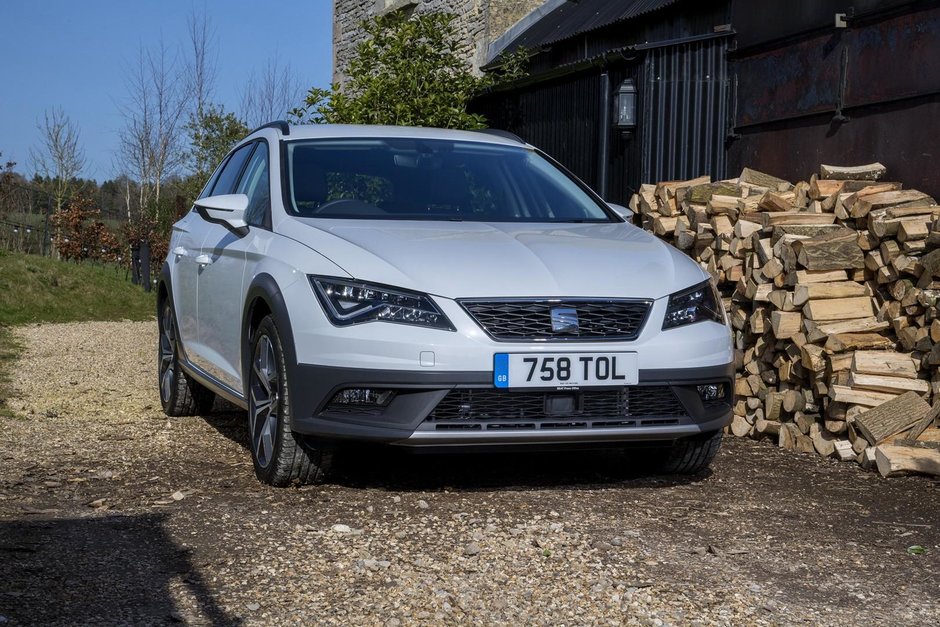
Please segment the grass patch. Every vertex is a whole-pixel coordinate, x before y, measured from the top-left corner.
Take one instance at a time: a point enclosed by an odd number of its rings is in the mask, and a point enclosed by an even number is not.
[[[124,270],[113,266],[67,263],[47,257],[0,251],[0,416],[11,416],[12,412],[7,403],[12,391],[10,369],[21,348],[16,341],[10,327],[17,324],[46,322],[99,321],[130,319],[143,320],[155,317],[155,294],[146,292],[124,279]]]
[[[126,319],[143,320],[155,317],[155,296],[125,280],[125,270],[116,266],[105,266],[88,263],[80,264],[64,262],[47,257],[0,251],[0,325],[10,325],[43,322],[63,322],[93,320],[101,321]]]

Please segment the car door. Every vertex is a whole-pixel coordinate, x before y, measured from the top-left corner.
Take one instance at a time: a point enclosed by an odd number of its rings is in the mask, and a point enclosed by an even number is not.
[[[196,262],[196,258],[206,235],[209,223],[202,219],[197,212],[192,210],[175,223],[172,228],[168,259],[172,292],[172,302],[177,322],[179,337],[184,352],[188,359],[190,349],[198,343],[197,288],[197,279],[199,266]],[[228,159],[224,159],[200,193],[199,198],[209,196]]]
[[[187,248],[188,261],[192,265],[194,278],[193,296],[196,323],[193,335],[188,344],[184,344],[189,361],[206,372],[218,378],[218,357],[205,345],[203,328],[212,324],[216,314],[212,307],[207,307],[203,299],[198,298],[201,280],[207,269],[212,266],[215,260],[206,251],[206,241],[215,243],[227,234],[234,236],[225,226],[207,221],[194,211],[191,215],[194,221],[198,221],[198,236],[191,237],[191,243]],[[209,191],[205,196],[212,196],[233,193],[242,172],[255,146],[251,143],[236,149],[225,161]]]
[[[220,225],[209,232],[203,243],[201,254],[211,262],[203,266],[198,279],[198,294],[200,317],[200,344],[212,363],[209,373],[234,390],[242,392],[241,378],[242,316],[247,284],[253,273],[249,268],[259,257],[257,251],[270,236],[270,186],[268,144],[264,141],[257,141],[254,145],[239,180],[229,193],[246,194],[249,200],[245,218],[249,226],[247,234],[239,235]]]

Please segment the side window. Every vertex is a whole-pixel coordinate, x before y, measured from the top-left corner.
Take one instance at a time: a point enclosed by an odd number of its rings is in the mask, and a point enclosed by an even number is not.
[[[266,226],[268,213],[270,205],[270,190],[267,143],[258,142],[235,192],[246,194],[249,200],[245,220],[249,225],[260,226]]]
[[[235,186],[239,176],[246,161],[254,148],[255,143],[249,143],[236,151],[231,155],[219,174],[215,183],[212,189],[211,195],[221,195],[234,193]]]
[[[222,163],[217,167],[198,196],[199,199],[204,198],[210,195],[212,190],[226,163],[226,159],[223,159]]]

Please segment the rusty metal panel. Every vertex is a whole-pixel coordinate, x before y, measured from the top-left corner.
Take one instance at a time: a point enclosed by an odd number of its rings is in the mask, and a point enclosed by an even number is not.
[[[733,143],[729,151],[729,174],[734,175],[747,166],[791,180],[807,180],[817,169],[820,163],[853,165],[878,161],[886,165],[889,179],[903,181],[906,187],[919,189],[940,199],[940,179],[937,175],[937,139],[940,135],[940,94],[906,101],[868,106],[853,110],[850,122],[843,124],[833,123],[829,114],[743,129],[741,138]]]
[[[849,32],[846,90],[844,100],[844,106],[856,106],[940,92],[940,8],[933,8],[890,18],[874,24],[863,25]]]
[[[743,126],[834,110],[838,102],[840,83],[842,44],[840,31],[817,36],[737,60],[735,64],[738,80],[738,107],[736,125]]]

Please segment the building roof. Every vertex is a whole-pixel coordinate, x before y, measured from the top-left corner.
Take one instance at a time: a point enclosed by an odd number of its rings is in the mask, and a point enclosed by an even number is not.
[[[537,48],[621,21],[630,19],[675,4],[679,0],[568,0],[536,21],[528,28],[504,47],[506,51],[520,47],[529,48]]]

